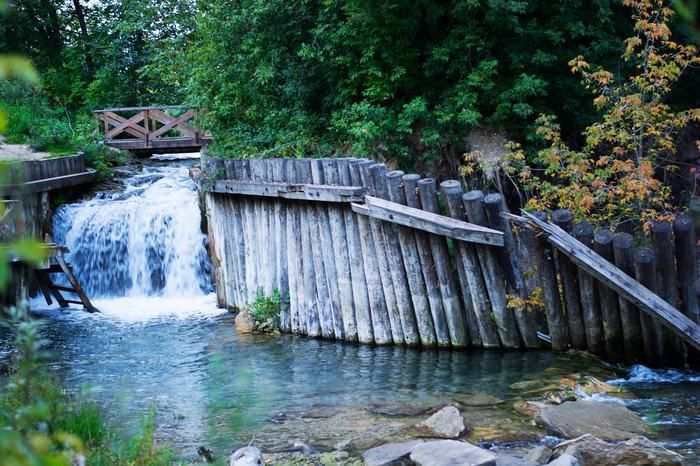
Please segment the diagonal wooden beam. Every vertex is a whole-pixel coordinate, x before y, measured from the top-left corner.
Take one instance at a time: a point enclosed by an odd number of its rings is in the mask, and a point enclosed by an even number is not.
[[[144,111],[138,113],[129,119],[122,122],[117,126],[105,134],[105,138],[111,138],[125,131],[125,128],[129,127],[133,129],[138,132],[143,132],[144,138],[147,130],[143,127],[136,124],[144,120],[146,112]]]
[[[161,135],[172,129],[175,129],[186,135],[192,137],[196,137],[196,130],[191,126],[183,123],[193,117],[195,113],[192,109],[182,115],[176,118],[170,116],[160,111],[151,111],[151,117],[164,124],[164,126],[157,130],[151,133],[151,138],[156,138]]]
[[[114,114],[112,115],[118,119],[116,119],[109,115],[104,114],[99,117],[104,121],[105,121],[106,125],[111,125],[115,127],[119,126],[127,120]],[[145,131],[141,128],[139,132],[131,127],[125,126],[123,131],[136,137],[139,139],[145,139],[145,134],[141,131]],[[106,131],[105,135],[106,134],[111,131]]]

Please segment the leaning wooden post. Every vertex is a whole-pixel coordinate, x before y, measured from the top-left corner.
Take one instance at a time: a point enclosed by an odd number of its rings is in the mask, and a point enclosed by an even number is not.
[[[379,272],[387,308],[392,338],[395,344],[400,344],[405,343],[403,329],[395,291],[391,274],[391,266],[388,258],[387,241],[383,226],[380,220],[370,218],[370,226],[372,233],[372,237],[379,267]],[[371,174],[370,167],[376,165],[374,161],[363,161],[358,164],[360,169],[363,185],[370,188],[372,196],[374,194],[374,188]]]
[[[539,280],[547,318],[548,326],[551,338],[552,349],[555,351],[564,351],[568,350],[569,342],[567,328],[560,297],[554,256],[554,252],[552,248],[544,235],[540,235],[535,237],[535,257],[537,268],[537,273]],[[543,222],[547,222],[547,216],[545,212],[534,212],[532,215]]]
[[[696,323],[700,324],[700,315],[693,287],[694,282],[698,279],[696,244],[696,238],[693,226],[693,222],[687,215],[683,214],[673,220],[673,225],[675,245],[675,254],[678,273],[680,308],[681,312]]]
[[[565,313],[568,325],[571,348],[583,350],[587,347],[580,292],[578,269],[568,256],[564,254],[558,254],[557,257],[561,282]],[[564,209],[560,209],[552,212],[552,222],[567,233],[572,235],[573,223],[573,216],[570,211]]]
[[[475,248],[471,245],[461,241],[452,240],[454,257],[459,279],[459,284],[462,292],[463,316],[469,340],[472,346],[482,346],[482,332],[490,342],[489,346],[498,346],[499,342],[495,328],[491,329],[487,328],[491,318],[489,305],[483,305],[475,306],[471,289],[473,280],[470,275],[474,273],[474,265],[478,264]],[[463,191],[460,183],[456,181],[446,181],[441,184],[441,195],[447,216],[463,221],[467,221],[461,198]],[[476,273],[481,273],[477,265]]]
[[[324,239],[324,258],[331,297],[333,315],[334,331],[337,339],[346,339],[346,320],[350,319],[350,314],[355,314],[352,299],[352,287],[349,264],[345,226],[341,206],[332,204],[326,206],[327,213],[325,218],[328,222],[326,231],[322,232]],[[339,175],[336,159],[321,159],[325,185],[339,185]]]
[[[290,201],[287,212],[287,265],[289,285],[289,303],[290,329],[292,333],[305,333],[305,328],[302,329],[301,322],[302,308],[304,307],[303,290],[303,275],[304,271],[302,262],[303,258],[300,216],[300,201]],[[291,183],[295,183],[296,179],[296,159],[289,159],[286,167],[287,171],[286,180]]]
[[[457,294],[457,290],[452,271],[452,262],[445,237],[430,234],[429,239],[443,295],[443,301],[448,329],[453,347],[466,347],[469,343],[467,331]],[[436,180],[428,178],[418,181],[419,193],[423,210],[437,214],[441,214],[437,192]]]
[[[482,244],[475,244],[474,248],[476,252],[490,300],[499,335],[504,348],[520,348],[521,343],[513,310],[508,306],[507,293],[506,287],[507,283],[498,261],[496,253],[497,246],[489,246]],[[472,190],[462,196],[462,204],[466,212],[466,216],[469,222],[489,228],[489,224],[483,201],[485,196],[481,190]]]
[[[511,289],[511,294],[516,295],[523,299],[527,299],[527,294],[522,277],[518,255],[518,250],[510,222],[500,214],[508,211],[506,205],[504,197],[498,193],[494,193],[485,196],[483,200],[490,228],[503,232],[504,236],[504,247],[494,248],[506,280]],[[538,348],[540,345],[533,313],[519,306],[514,309],[514,313],[523,343],[527,348]]]
[[[413,234],[416,242],[423,276],[425,284],[438,346],[445,347],[450,346],[450,339],[445,312],[445,305],[454,306],[451,301],[456,300],[456,285],[443,287],[439,278],[435,261],[432,251],[429,234],[423,231],[415,230]],[[420,198],[418,184],[421,176],[414,174],[410,174],[403,177],[404,189],[407,205],[414,208],[422,209],[422,204]]]
[[[605,336],[607,356],[607,361],[613,363],[623,362],[625,358],[623,341],[622,324],[620,316],[619,301],[617,293],[604,284],[599,282],[599,291],[601,306],[601,311]],[[614,256],[612,242],[614,236],[613,232],[607,229],[603,229],[596,232],[594,236],[594,251],[610,263],[614,263]]]
[[[328,242],[330,229],[327,210],[326,206],[318,202],[310,202],[309,217],[311,241],[315,270],[317,294],[319,307],[319,318],[322,338],[331,339],[335,337],[334,315],[340,312],[339,305],[339,299],[336,301],[331,298],[331,281],[337,286],[337,282],[335,274],[335,265],[332,258],[332,244]],[[312,180],[314,185],[325,185],[322,167],[322,159],[311,159]],[[328,257],[332,260],[327,262]]]
[[[362,343],[371,343],[374,339],[373,334],[369,298],[365,276],[361,242],[357,218],[349,205],[343,205],[342,210],[344,218],[352,286],[352,294],[354,314],[343,320],[346,325],[346,341],[358,341]],[[339,182],[343,186],[353,186],[350,168],[350,160],[356,160],[350,158],[338,159]]]
[[[645,312],[640,315],[644,340],[644,350],[646,363],[653,366],[660,366],[663,362],[663,345],[659,321]],[[656,294],[657,288],[655,257],[653,250],[644,248],[635,252],[635,268],[636,280],[652,292]]]
[[[411,228],[400,225],[396,225],[399,244],[405,267],[409,289],[415,315],[416,323],[422,346],[427,347],[437,346],[434,326],[430,311],[430,306],[422,274],[418,248]],[[392,171],[386,175],[390,201],[403,205],[407,204],[403,183],[404,171]]]
[[[676,276],[674,250],[672,232],[672,226],[669,221],[663,220],[652,223],[650,228],[652,244],[656,260],[658,296],[678,310],[678,285]],[[667,364],[682,364],[685,359],[685,349],[682,340],[665,327],[662,327],[662,335],[664,343],[664,354]]]
[[[386,251],[401,324],[404,340],[407,345],[420,345],[420,337],[408,283],[406,269],[400,247],[397,228],[393,223],[380,222],[386,242]],[[389,200],[389,194],[387,180],[387,170],[385,164],[375,164],[368,167],[375,196],[382,199]]]
[[[642,357],[644,353],[642,328],[639,309],[636,305],[621,296],[619,298],[619,304],[626,359],[626,364],[631,365],[643,362]],[[618,233],[614,238],[612,242],[614,254],[615,265],[626,274],[633,278],[635,277],[634,260],[634,239],[632,235],[628,233]]]
[[[304,306],[302,311],[305,315],[306,319],[302,321],[302,325],[306,330],[307,335],[311,337],[317,337],[321,336],[319,309],[320,304],[317,292],[317,281],[316,277],[314,255],[311,236],[310,217],[315,214],[315,207],[310,202],[304,201],[300,208],[300,217],[301,231],[303,272],[302,276],[303,282],[303,296]],[[312,184],[311,159],[298,159],[296,162],[297,166],[296,175],[297,177],[296,182],[300,184]]]
[[[588,273],[582,269],[579,269],[579,281],[583,315],[588,351],[596,355],[601,356],[605,355],[605,339],[597,280]],[[587,222],[581,222],[574,225],[572,230],[575,238],[587,247],[593,250],[594,232],[593,226]]]
[[[373,242],[372,231],[369,218],[362,215],[357,215],[358,225],[362,251],[365,276],[369,299],[371,314],[371,323],[375,344],[387,344],[392,342],[392,335],[390,322],[379,270],[379,265]],[[359,165],[368,162],[361,160],[350,160],[350,168],[353,185],[363,187],[368,186],[363,183]]]

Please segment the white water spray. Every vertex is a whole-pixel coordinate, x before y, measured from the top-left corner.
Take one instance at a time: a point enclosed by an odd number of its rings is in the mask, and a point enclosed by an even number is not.
[[[156,296],[164,298],[189,298],[206,295],[211,289],[208,260],[205,248],[206,237],[200,230],[201,215],[194,183],[189,179],[187,167],[146,168],[142,173],[127,181],[128,185],[125,191],[77,204],[66,205],[57,210],[54,220],[55,241],[68,247],[71,252],[67,257],[74,267],[74,273],[91,298],[141,297]]]

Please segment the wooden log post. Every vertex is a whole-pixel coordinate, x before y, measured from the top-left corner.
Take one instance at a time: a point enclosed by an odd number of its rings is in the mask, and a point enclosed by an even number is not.
[[[274,272],[272,272],[272,260],[270,256],[270,245],[271,241],[270,236],[269,222],[270,216],[270,205],[267,199],[255,197],[254,201],[256,230],[255,237],[257,241],[255,255],[257,259],[257,264],[259,283],[260,288],[254,291],[255,295],[254,300],[261,291],[263,295],[268,297],[272,295],[274,279]],[[265,159],[250,159],[251,180],[255,182],[263,182],[267,181],[267,165]]]
[[[644,348],[643,343],[643,336],[639,309],[636,305],[621,296],[619,298],[619,304],[626,361],[628,365],[643,363]],[[633,278],[635,277],[634,258],[634,239],[632,235],[628,233],[618,233],[613,239],[612,244],[613,248],[615,265],[626,274]]]
[[[301,315],[302,325],[306,330],[306,334],[311,337],[317,337],[321,336],[319,309],[319,300],[317,292],[317,282],[315,268],[314,254],[312,245],[310,216],[315,215],[315,207],[307,201],[303,201],[300,207],[300,217],[302,248],[303,280],[303,306],[302,311],[306,315]],[[309,184],[313,182],[310,159],[297,159],[296,164],[296,183],[303,184]]]
[[[700,315],[697,303],[693,289],[693,285],[698,278],[696,246],[696,238],[692,219],[683,213],[673,221],[676,264],[677,265],[679,288],[680,311],[696,323],[700,325]]]
[[[504,348],[517,348],[521,346],[521,342],[513,310],[508,305],[506,280],[499,263],[495,250],[499,248],[498,246],[489,246],[475,243],[474,247],[476,251],[490,301],[492,310],[500,339]],[[472,190],[462,196],[462,202],[469,222],[480,226],[489,227],[488,219],[484,205],[484,193],[479,190]]]
[[[421,341],[410,291],[404,259],[399,241],[399,235],[395,224],[386,222],[380,222],[383,229],[386,242],[386,250],[396,302],[398,308],[403,337],[405,343],[412,346],[419,345]],[[387,170],[385,164],[375,164],[368,167],[375,196],[382,199],[390,200],[387,179]]]
[[[510,222],[500,214],[507,211],[504,197],[498,193],[493,193],[485,196],[483,201],[489,223],[491,228],[503,232],[504,236],[504,247],[494,248],[507,283],[510,287],[510,293],[523,299],[527,299],[527,292],[525,288],[519,263],[517,246]],[[523,344],[528,348],[538,348],[540,345],[533,313],[520,306],[513,309]]]
[[[290,201],[287,212],[287,265],[289,285],[289,303],[290,331],[293,333],[305,333],[305,328],[302,328],[302,320],[301,316],[306,314],[302,310],[305,305],[303,290],[304,285],[303,278],[304,271],[303,264],[303,259],[300,206],[303,201]],[[297,181],[296,171],[297,159],[289,159],[287,166],[287,180],[293,183]]]
[[[606,351],[605,344],[605,339],[597,280],[584,270],[579,269],[579,282],[584,324],[585,328],[588,351],[598,356],[604,356]],[[572,231],[576,239],[587,247],[593,250],[594,232],[593,226],[587,222],[581,222],[574,225]]]
[[[391,265],[388,258],[387,245],[388,242],[381,221],[370,217],[370,226],[376,256],[379,268],[379,272],[387,310],[392,338],[395,344],[401,344],[405,343],[400,313],[394,288],[393,281],[391,274]],[[374,190],[370,168],[375,165],[375,161],[363,161],[358,164],[363,186],[370,188],[372,195],[374,195]]]
[[[396,225],[398,240],[404,264],[417,327],[421,345],[425,347],[432,347],[437,345],[434,326],[430,310],[430,306],[421,268],[420,258],[418,248],[412,229],[401,225]],[[404,171],[392,171],[386,175],[387,185],[390,200],[398,204],[407,205],[403,183]]]
[[[675,259],[672,226],[669,221],[664,220],[651,223],[651,232],[652,248],[655,252],[657,280],[657,295],[674,308],[679,309],[678,300],[678,283],[676,277]],[[685,360],[685,350],[682,340],[665,327],[661,327],[664,346],[664,356],[667,364],[683,364]]]
[[[642,326],[644,350],[646,364],[653,366],[660,366],[663,362],[663,345],[659,321],[646,313],[642,313],[640,316]],[[640,249],[635,252],[635,269],[636,279],[640,284],[648,289],[653,293],[657,293],[657,283],[655,259],[655,255],[653,250],[644,248]]]
[[[362,343],[370,343],[374,340],[371,319],[371,315],[369,299],[365,277],[363,256],[358,221],[350,206],[343,204],[342,209],[345,225],[352,289],[352,295],[354,314],[343,319],[346,326],[346,341],[358,341]],[[350,168],[350,160],[357,160],[353,158],[338,159],[339,182],[341,186],[353,186]]]
[[[598,286],[601,305],[601,310],[607,355],[607,361],[611,363],[616,363],[625,361],[622,327],[619,305],[619,297],[614,291],[600,281]],[[614,263],[614,254],[612,244],[614,236],[613,232],[607,229],[598,230],[594,235],[594,251],[610,263]]]
[[[487,302],[475,307],[471,288],[473,287],[471,274],[475,273],[474,265],[479,263],[474,246],[464,242],[452,239],[453,249],[462,297],[463,310],[462,314],[470,344],[475,347],[482,346],[482,333],[489,342],[489,346],[494,347],[500,344],[495,327],[488,322],[491,320],[490,309]],[[447,216],[466,222],[466,215],[462,201],[463,190],[460,183],[456,181],[446,181],[441,184],[441,195]],[[477,266],[476,272],[481,273]],[[493,328],[488,328],[489,324]]]
[[[257,243],[256,236],[255,213],[255,205],[252,199],[245,197],[241,200],[242,214],[242,218],[243,238],[245,247],[244,258],[246,274],[245,288],[244,292],[246,305],[251,304],[255,299],[260,285],[258,280],[257,253],[256,249]],[[236,159],[234,163],[237,178],[242,181],[250,181],[251,179],[249,159]]]
[[[362,252],[365,278],[368,292],[373,337],[376,344],[387,344],[393,342],[390,322],[379,270],[379,265],[377,255],[375,251],[373,236],[370,218],[359,215],[356,216]],[[368,162],[361,160],[350,160],[350,168],[353,185],[366,187],[362,179],[360,164]],[[365,324],[358,322],[358,327]]]
[[[331,296],[331,281],[337,286],[337,281],[335,271],[335,264],[332,257],[332,244],[328,242],[330,225],[329,224],[327,208],[324,204],[311,202],[309,212],[311,242],[314,262],[321,334],[323,338],[330,339],[336,338],[334,320],[334,315],[340,312],[340,306],[336,288],[335,301]],[[325,185],[323,174],[322,159],[311,159],[312,180],[314,185]]]
[[[245,245],[243,235],[243,230],[241,221],[242,213],[241,201],[239,196],[234,196],[224,195],[229,205],[230,213],[228,223],[230,226],[230,235],[224,235],[230,239],[229,245],[224,248],[232,258],[232,263],[234,270],[232,274],[236,307],[245,308],[245,282],[246,278],[245,259]],[[225,159],[226,175],[226,179],[236,179],[236,173],[234,159]]]
[[[423,277],[425,284],[432,319],[438,346],[446,347],[451,345],[445,310],[445,306],[454,306],[453,300],[458,299],[456,295],[456,284],[442,286],[433,254],[429,234],[416,229],[413,234],[418,252]],[[419,193],[418,183],[421,177],[415,174],[403,175],[404,190],[407,206],[422,210],[422,205]]]
[[[689,206],[689,210],[690,216],[694,226],[695,238],[700,239],[700,198],[693,196],[690,201]]]
[[[334,331],[337,339],[346,339],[347,319],[350,323],[355,320],[350,318],[351,313],[354,317],[354,308],[352,300],[352,284],[350,274],[345,225],[341,206],[328,203],[325,207],[327,211],[326,218],[328,222],[327,229],[323,234],[324,242],[324,260],[326,264],[333,315]],[[339,174],[336,159],[321,159],[324,181],[326,185],[339,185]]]
[[[276,199],[275,202],[275,237],[277,280],[277,289],[279,294],[280,306],[280,329],[284,332],[291,332],[291,316],[289,306],[291,301],[289,285],[288,260],[287,258],[288,250],[287,246],[289,242],[287,236],[289,232],[287,224],[290,213],[291,202],[284,199]],[[272,181],[279,182],[289,182],[288,171],[288,166],[291,159],[280,158],[276,159],[272,159]]]
[[[557,254],[564,306],[565,314],[569,331],[569,337],[572,348],[582,350],[587,348],[585,329],[582,310],[578,269],[566,255],[562,254]],[[573,230],[573,216],[570,211],[564,209],[560,209],[552,212],[552,222],[561,228],[567,233],[571,234]]]
[[[446,239],[431,233],[429,240],[442,291],[446,320],[451,342],[453,347],[466,347],[469,343],[469,337],[461,308],[460,308],[456,285],[452,271],[452,263]],[[428,178],[418,181],[419,193],[423,210],[437,214],[441,214],[437,192],[436,180]],[[472,302],[479,298],[475,297]]]
[[[561,298],[559,292],[559,286],[554,255],[554,251],[544,236],[537,236],[535,239],[535,259],[537,267],[537,274],[542,294],[553,351],[564,351],[568,350],[569,343],[568,332],[565,318],[563,312]],[[543,221],[547,222],[547,215],[543,212],[536,212],[531,215]]]

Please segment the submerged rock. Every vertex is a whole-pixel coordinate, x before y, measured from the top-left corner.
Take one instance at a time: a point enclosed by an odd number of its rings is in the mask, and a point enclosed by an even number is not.
[[[562,443],[555,448],[553,456],[558,457],[571,446],[577,446],[586,466],[608,466],[619,465],[652,466],[683,466],[683,457],[642,436],[636,436],[626,441],[619,443],[610,443],[588,434]]]
[[[495,406],[500,405],[506,402],[494,396],[486,394],[468,394],[470,395],[455,396],[454,400],[463,405],[469,407],[482,407]]]
[[[410,428],[409,431],[414,435],[420,437],[457,438],[463,434],[467,429],[460,411],[454,406],[446,406],[431,416],[425,421]]]
[[[566,402],[561,405],[541,409],[535,416],[535,420],[560,437],[571,439],[587,434],[591,434],[598,438],[609,440],[626,440],[638,435],[649,434],[649,429],[642,419],[623,405],[616,403],[604,403],[580,401]]]

